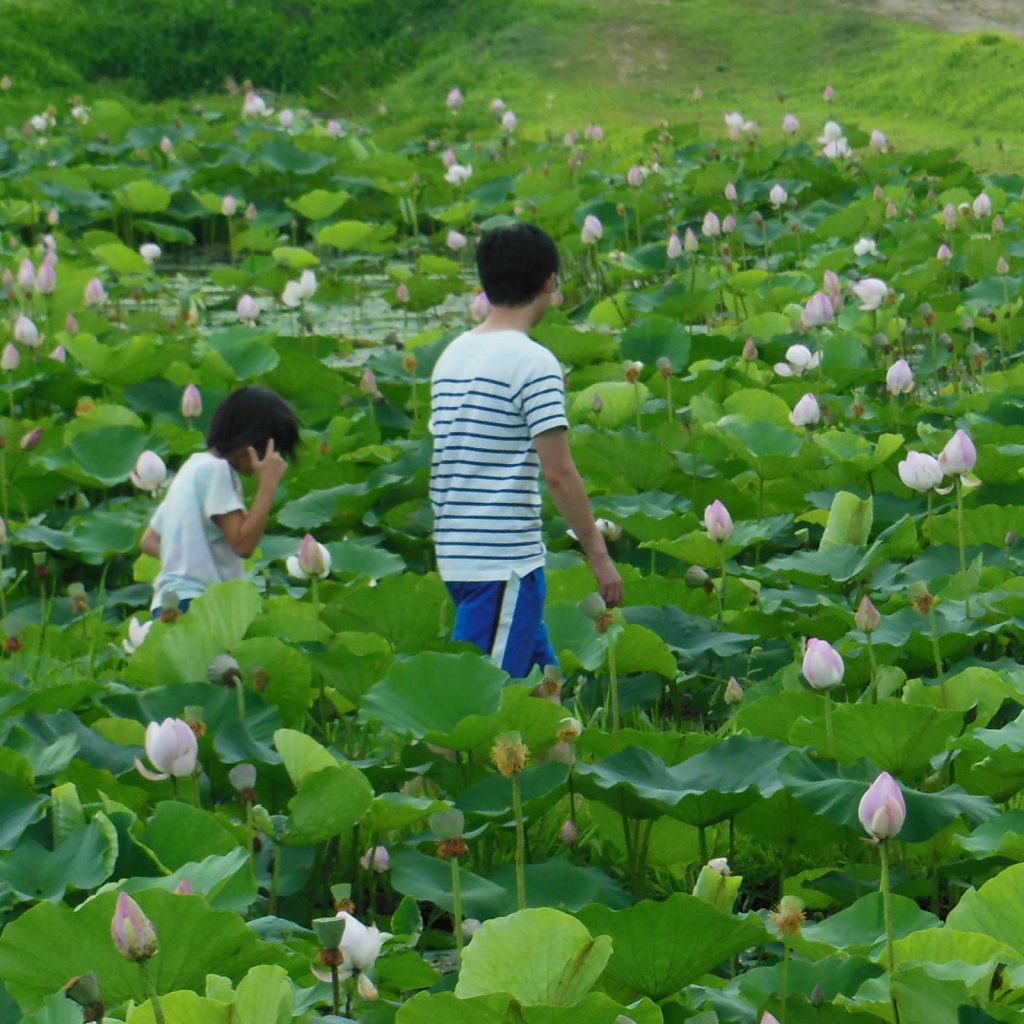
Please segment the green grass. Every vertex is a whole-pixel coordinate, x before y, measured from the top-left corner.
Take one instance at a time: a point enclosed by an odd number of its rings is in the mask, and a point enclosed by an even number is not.
[[[759,122],[766,133],[778,135],[785,111],[796,113],[806,130],[817,133],[827,116],[885,131],[896,145],[908,148],[951,143],[981,165],[1001,169],[1015,165],[1024,153],[1024,95],[1017,86],[1024,78],[1024,41],[992,33],[954,35],[911,22],[884,18],[813,0],[763,0],[759,4],[729,0],[519,0],[516,23],[485,38],[472,39],[424,64],[386,91],[392,115],[432,126],[448,86],[458,83],[467,95],[467,105],[482,105],[499,94],[519,113],[522,131],[535,136],[548,129],[560,134],[594,119],[621,135],[662,121],[698,120],[708,132],[722,133],[724,112],[734,109]],[[837,89],[831,112],[821,98],[827,82]],[[692,99],[696,85],[704,94],[699,104]]]

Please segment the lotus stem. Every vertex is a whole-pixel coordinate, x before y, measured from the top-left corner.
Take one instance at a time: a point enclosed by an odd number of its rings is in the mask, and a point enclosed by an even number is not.
[[[929,546],[934,546],[934,535],[932,519],[933,497],[933,491],[928,490],[926,521],[926,532],[928,536],[928,542]]]
[[[518,772],[512,776],[513,798],[513,806],[516,823],[516,834],[515,855],[517,898],[517,906],[520,911],[526,908],[525,863],[525,833],[522,803],[520,777]]]
[[[461,881],[459,863],[459,857],[451,857],[453,909],[453,925],[457,960],[461,965],[464,938],[462,932],[462,924],[463,923]],[[517,869],[517,884],[518,882],[518,867]],[[518,848],[518,835],[517,837],[517,850]],[[515,789],[515,780],[513,784]]]
[[[781,994],[781,1002],[782,1024],[786,1024],[787,1018],[787,1008],[789,989],[790,949],[790,944],[788,939],[784,939],[784,949],[782,965]]]
[[[619,692],[615,648],[615,644],[613,640],[608,646],[608,663],[612,724],[612,735],[618,733],[620,726],[620,715]]]
[[[719,616],[720,629],[724,630],[724,616],[726,596],[727,568],[723,542],[719,542],[718,546],[721,574],[720,584],[718,592]]]
[[[886,935],[888,967],[890,975],[890,989],[895,966],[894,945],[894,931],[891,896],[890,878],[887,840],[882,840],[878,845],[880,857],[880,888],[882,892]],[[895,1021],[899,1024],[899,1012],[895,997],[891,995]]]
[[[877,703],[879,698],[878,687],[879,689],[878,667],[876,657],[873,648],[873,642],[871,633],[867,634],[868,655],[870,667],[870,678],[869,689],[871,693],[871,703]]]
[[[670,376],[665,378],[666,380],[666,392],[667,416],[669,424],[674,423],[674,412],[672,398],[672,379]]]
[[[156,1024],[166,1024],[166,1019],[163,1010],[159,994],[148,969],[148,961],[139,961],[140,973],[148,996],[152,1005],[154,1017]]]
[[[635,413],[636,417],[636,428],[638,433],[642,432],[641,419],[641,409],[640,388],[639,381],[634,381],[634,392],[636,407]]]
[[[332,988],[333,1014],[340,1017],[340,992],[339,973],[337,965],[332,964],[330,967]]]
[[[825,713],[824,717],[826,736],[826,747],[829,758],[836,761],[832,720],[832,700],[830,692],[825,692]]]
[[[928,610],[932,648],[937,675],[939,681],[941,702],[943,707],[949,707],[948,695],[942,663],[941,651],[939,642],[937,622],[933,606]]]
[[[959,475],[955,483],[958,515],[958,533],[960,562],[964,600],[964,611],[967,618],[971,618],[970,601],[970,587],[967,575],[966,548],[963,502],[963,486]]]

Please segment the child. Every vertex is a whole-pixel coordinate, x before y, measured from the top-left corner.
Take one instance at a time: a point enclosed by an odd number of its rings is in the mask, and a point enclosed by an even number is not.
[[[213,583],[240,578],[243,574],[243,559],[251,555],[265,530],[275,492],[288,467],[282,455],[292,456],[298,442],[298,419],[290,407],[274,392],[258,387],[243,387],[230,394],[214,412],[207,436],[207,451],[191,455],[173,479],[168,492],[141,538],[140,550],[161,559],[161,570],[154,583],[153,612],[177,609],[183,611]],[[245,510],[238,474],[258,476],[259,481],[252,508]]]
[[[525,677],[533,665],[545,666],[556,661],[543,620],[545,547],[542,539],[538,474],[542,472],[553,502],[578,537],[607,606],[622,602],[622,583],[594,521],[586,491],[569,448],[562,367],[552,353],[529,338],[527,332],[542,320],[557,287],[558,255],[554,241],[538,227],[522,223],[495,228],[482,238],[477,249],[477,268],[492,310],[483,324],[453,340],[438,359],[432,376],[430,428],[434,441],[430,494],[434,513],[434,536],[439,570],[456,604],[454,639],[471,641],[514,677]]]

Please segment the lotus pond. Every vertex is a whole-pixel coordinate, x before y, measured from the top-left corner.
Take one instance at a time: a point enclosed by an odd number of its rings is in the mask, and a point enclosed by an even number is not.
[[[410,139],[384,117],[368,126],[247,102],[139,124],[115,101],[45,111],[11,95],[0,109],[0,264],[3,268],[2,665],[0,672],[0,1019],[48,1024],[82,1021],[278,1024],[305,1021],[585,1024],[1018,1021],[1024,1006],[1024,695],[1020,512],[1024,497],[1024,367],[1020,362],[1024,176],[979,174],[949,151],[904,152],[867,124],[755,126],[729,111],[718,139],[682,122],[626,143],[585,124],[565,137],[544,135],[482,98],[440,97],[427,133]],[[448,635],[453,611],[432,563],[427,499],[429,375],[442,346],[483,312],[471,275],[473,236],[514,216],[536,221],[558,239],[564,300],[535,331],[566,368],[574,452],[626,583],[622,610],[591,609],[592,577],[560,518],[548,507],[549,624],[562,671],[515,681]],[[210,409],[241,381],[265,383],[295,404],[304,439],[247,580],[213,588],[179,619],[143,625],[156,564],[136,549],[163,475],[201,445]],[[329,573],[296,579],[285,567],[308,533]]]

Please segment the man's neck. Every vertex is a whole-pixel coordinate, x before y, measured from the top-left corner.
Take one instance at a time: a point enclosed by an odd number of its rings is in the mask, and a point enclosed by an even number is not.
[[[540,320],[535,304],[532,303],[526,306],[518,307],[510,307],[498,306],[492,307],[486,319],[476,330],[480,332],[515,331],[526,333]]]

